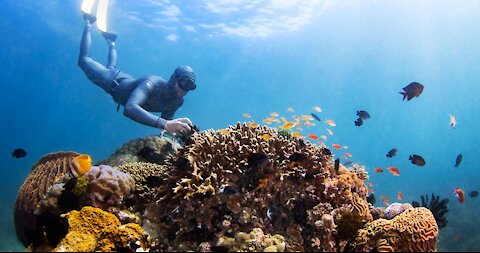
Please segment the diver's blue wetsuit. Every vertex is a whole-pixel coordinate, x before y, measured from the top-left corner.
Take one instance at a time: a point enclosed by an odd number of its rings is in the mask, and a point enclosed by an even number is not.
[[[93,17],[84,16],[86,22],[81,42],[78,64],[90,80],[110,94],[117,103],[124,106],[124,115],[142,124],[162,129],[165,129],[166,120],[171,120],[175,112],[183,103],[183,97],[177,97],[175,89],[175,84],[180,80],[176,70],[168,82],[159,76],[149,76],[137,79],[121,71],[116,68],[117,56],[115,45],[115,36],[105,33],[103,34],[109,45],[109,52],[108,63],[106,67],[92,59],[89,54],[91,43],[91,31],[92,23],[96,22]],[[158,117],[149,112],[161,112],[161,117]],[[193,83],[195,77],[192,70],[193,78]]]

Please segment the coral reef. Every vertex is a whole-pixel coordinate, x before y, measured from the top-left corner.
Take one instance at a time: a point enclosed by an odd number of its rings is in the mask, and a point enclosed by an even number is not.
[[[157,240],[155,250],[177,249],[178,245],[190,245],[190,250],[194,250],[203,242],[216,242],[223,236],[231,237],[234,232],[247,232],[257,228],[269,234],[280,234],[285,236],[288,250],[337,250],[344,249],[355,233],[366,223],[374,219],[369,211],[370,207],[366,200],[368,190],[364,182],[368,177],[365,171],[357,166],[350,170],[341,165],[337,172],[334,168],[332,155],[328,149],[314,145],[301,139],[290,139],[283,134],[279,135],[276,130],[265,126],[251,127],[245,124],[238,124],[218,132],[209,130],[194,134],[184,147],[165,161],[166,169],[170,174],[160,188],[157,200],[148,207],[144,215],[144,230],[151,232],[152,237]],[[325,235],[321,225],[315,223],[323,218],[328,224],[325,214],[330,214],[334,219],[334,223],[342,219],[347,220],[348,213],[354,212],[356,216],[357,225],[347,231],[351,237],[337,243],[338,237],[334,226],[330,226],[330,235]],[[317,206],[327,204],[331,207],[326,209],[318,208],[318,212],[309,212]],[[331,238],[329,242],[313,243],[320,238]],[[272,137],[267,140],[261,138],[266,134]]]
[[[117,169],[130,175],[135,181],[135,210],[139,211],[144,210],[146,206],[154,197],[159,188],[162,183],[164,178],[169,176],[166,172],[165,168],[161,165],[156,164],[152,163],[138,162],[129,163],[118,166]]]
[[[121,251],[126,251],[135,252],[138,248],[147,249],[147,237],[140,226],[136,224],[131,224],[121,225],[120,221],[113,215],[98,208],[90,207],[84,207],[79,211],[72,211],[62,216],[68,219],[69,229],[68,233],[53,250],[53,252],[89,252],[100,251],[104,252]]]
[[[440,230],[442,230],[447,225],[448,221],[446,218],[446,214],[448,213],[448,206],[449,200],[448,198],[442,199],[440,202],[440,198],[438,195],[434,195],[432,192],[430,202],[427,200],[429,200],[428,193],[421,197],[421,206],[418,202],[414,201],[413,200],[412,205],[415,207],[425,207],[429,209],[433,214]]]
[[[135,181],[131,176],[107,165],[100,165],[98,166],[94,166],[84,175],[85,179],[89,182],[86,194],[88,196],[86,201],[83,202],[83,205],[89,205],[106,210],[111,207],[122,207],[126,204],[124,201],[132,196],[135,189]]]
[[[230,252],[284,252],[286,248],[285,238],[281,235],[265,235],[261,228],[255,228],[249,234],[242,232],[236,233],[234,237],[222,236],[218,241],[216,246],[210,247],[211,251],[212,249]],[[200,245],[198,251],[205,250],[204,245]]]
[[[32,245],[42,244],[44,240],[44,226],[50,223],[48,218],[39,216],[39,209],[41,201],[53,185],[60,181],[64,175],[68,172],[68,167],[71,159],[81,154],[74,152],[57,152],[45,155],[33,166],[31,171],[20,188],[16,199],[14,213],[14,220],[17,237],[25,246]],[[57,192],[61,192],[61,188],[57,188]]]
[[[402,213],[406,210],[412,208],[412,205],[411,205],[407,203],[403,204],[399,203],[392,203],[384,210],[384,214],[383,217],[387,219],[391,219],[398,215]]]
[[[145,162],[163,164],[167,156],[177,150],[180,146],[178,143],[167,137],[161,136],[147,136],[147,137],[135,139],[130,141],[114,152],[110,157],[105,160],[97,162],[96,164],[107,164],[113,167],[116,167],[126,163],[139,162]]]
[[[434,218],[430,210],[422,207],[418,208],[414,208],[410,206],[403,212],[390,220],[382,219],[375,220],[366,224],[364,228],[359,231],[355,243],[355,251],[359,251],[364,252],[368,251],[389,252],[431,252],[436,251],[436,243],[438,235],[438,227]]]

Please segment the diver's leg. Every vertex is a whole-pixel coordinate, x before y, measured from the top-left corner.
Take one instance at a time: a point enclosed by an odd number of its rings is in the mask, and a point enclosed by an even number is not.
[[[116,34],[112,33],[104,32],[102,32],[103,37],[105,38],[107,42],[109,47],[109,51],[107,68],[112,69],[112,68],[116,68],[117,62],[117,54],[115,42],[116,38]]]
[[[79,57],[78,64],[88,78],[90,80],[97,85],[109,93],[111,92],[111,87],[110,87],[112,75],[114,75],[113,70],[107,68],[101,64],[97,62],[90,57],[91,37],[91,30],[92,24],[91,15],[84,15],[85,22],[85,26],[81,41]]]

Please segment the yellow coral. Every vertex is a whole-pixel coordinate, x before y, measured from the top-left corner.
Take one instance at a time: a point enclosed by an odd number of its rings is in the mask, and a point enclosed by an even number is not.
[[[379,219],[366,224],[364,228],[360,230],[357,236],[355,246],[355,251],[388,251],[413,252],[429,252],[436,251],[436,242],[438,235],[438,227],[431,211],[426,208],[421,207],[408,209],[391,220]]]
[[[78,211],[72,211],[62,216],[68,219],[69,227],[69,232],[66,236],[57,246],[53,251],[56,252],[75,251],[79,252],[108,251],[106,252],[115,251],[119,248],[129,248],[133,244],[139,243],[142,248],[146,248],[146,235],[139,225],[131,223],[122,226],[120,222],[116,216],[110,213],[104,211],[98,208],[90,207],[85,207]]]

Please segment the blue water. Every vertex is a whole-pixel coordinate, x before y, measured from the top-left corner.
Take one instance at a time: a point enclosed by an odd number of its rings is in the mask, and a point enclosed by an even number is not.
[[[322,119],[334,119],[333,136],[326,134],[327,125],[320,123],[303,132],[329,136],[325,144],[339,143],[348,147],[354,161],[365,165],[374,186],[378,206],[382,206],[379,196],[388,196],[393,203],[399,190],[404,194],[403,202],[419,201],[420,195],[434,193],[450,199],[447,228],[440,233],[439,250],[479,251],[480,234],[478,211],[480,199],[467,198],[462,206],[451,192],[458,186],[467,192],[480,189],[476,160],[480,154],[479,115],[480,70],[480,0],[343,1],[241,1],[162,1],[144,0],[128,1],[110,0],[108,27],[117,33],[118,68],[136,77],[153,74],[168,78],[177,65],[188,64],[196,71],[198,88],[187,95],[183,106],[174,117],[188,117],[202,129],[219,129],[246,119],[241,116],[247,112],[259,123],[273,111],[285,116],[311,114],[313,106],[321,106],[323,110],[319,115]],[[0,251],[24,250],[15,235],[12,216],[16,193],[35,162],[49,152],[72,150],[90,154],[94,160],[105,159],[124,143],[132,139],[159,133],[157,129],[138,124],[117,112],[113,100],[102,90],[89,82],[77,65],[78,48],[83,26],[79,1],[51,0],[47,2],[31,0],[4,0],[0,9],[0,113],[1,117],[0,140]],[[105,64],[107,56],[107,46],[100,34],[93,29],[92,57]],[[404,102],[398,92],[414,80],[426,86],[420,97]],[[371,116],[360,128],[354,125],[356,110],[367,110]],[[385,168],[390,165],[399,168],[402,175],[394,177],[387,171],[381,174],[373,173],[375,167]],[[417,167],[407,159],[412,153],[425,157],[426,167]],[[14,159],[10,153],[17,148],[24,148],[28,153],[24,159]],[[393,146],[399,150],[396,157],[388,159],[384,156]],[[457,129],[450,128],[448,114],[454,114],[457,120]],[[455,158],[460,152],[464,158],[459,168],[454,168]],[[344,156],[345,150],[335,151],[337,157]],[[289,107],[295,109],[294,113],[286,112]]]

